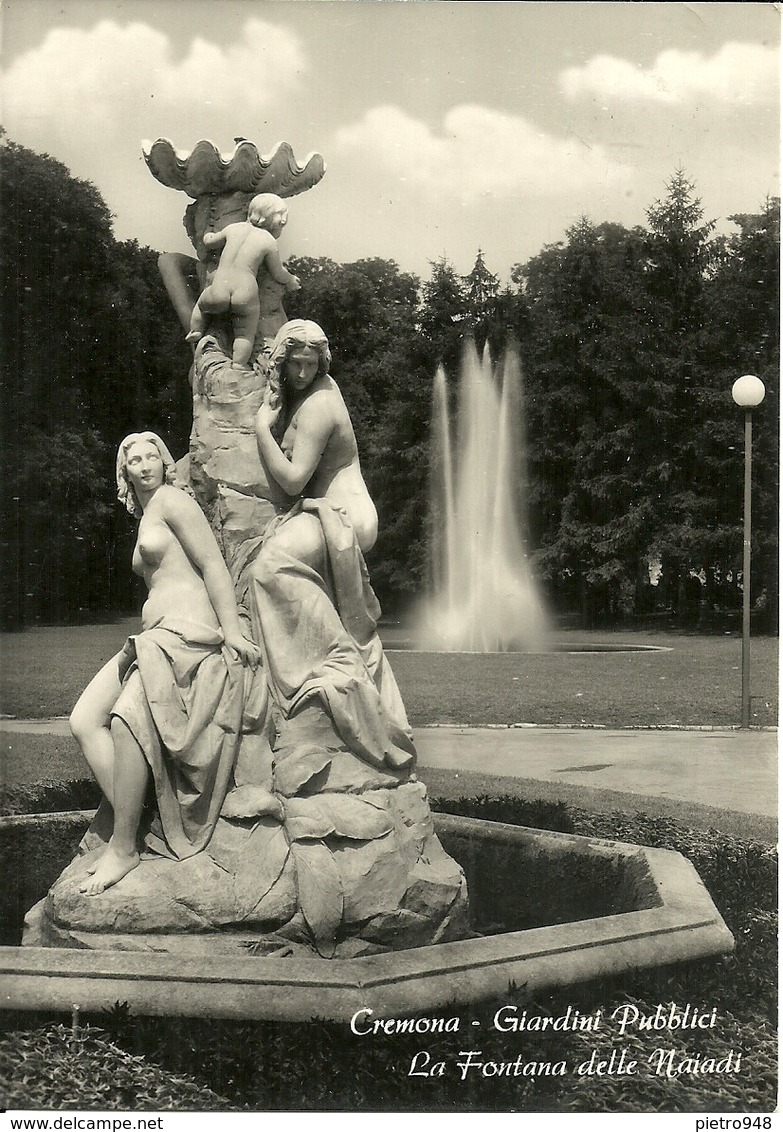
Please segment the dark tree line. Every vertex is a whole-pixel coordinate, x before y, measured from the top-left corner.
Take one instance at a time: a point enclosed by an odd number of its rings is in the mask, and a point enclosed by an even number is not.
[[[703,579],[702,612],[736,599],[742,552],[742,462],[741,415],[730,397],[731,384],[741,373],[755,372],[767,386],[767,398],[756,416],[754,483],[754,593],[763,598],[771,616],[777,604],[777,485],[779,350],[776,328],[779,305],[779,201],[767,201],[759,216],[733,218],[740,230],[734,237],[715,239],[685,174],[678,172],[669,183],[667,197],[649,208],[647,230],[580,221],[561,244],[546,249],[514,273],[527,309],[527,325],[521,335],[527,375],[539,568],[561,598],[579,609],[584,624],[647,611],[653,602],[693,619],[694,573]],[[649,586],[649,564],[661,569],[658,589]]]
[[[514,269],[505,288],[478,254],[473,271],[462,278],[445,259],[434,263],[425,282],[381,258],[340,265],[326,258],[293,258],[287,266],[301,277],[303,290],[288,300],[288,314],[320,321],[331,339],[334,370],[355,422],[365,475],[381,515],[380,536],[368,563],[384,608],[399,609],[426,584],[428,443],[432,380],[439,362],[455,382],[465,337],[488,343],[495,358],[512,341],[521,352],[526,392],[529,501],[535,567],[557,605],[590,625],[666,609],[691,617],[695,573],[702,612],[738,601],[742,550],[742,444],[740,415],[730,398],[731,383],[743,372],[755,372],[767,386],[767,399],[755,415],[753,594],[763,599],[771,628],[777,607],[778,312],[779,201],[768,200],[757,214],[732,217],[738,231],[732,237],[716,237],[685,174],[677,171],[642,228],[581,220],[557,243]],[[177,456],[185,450],[190,427],[189,352],[158,277],[155,251],[113,238],[110,214],[96,189],[53,159],[6,141],[0,147],[2,186],[2,474],[3,622],[6,627],[136,607],[140,598],[128,571],[132,530],[114,502],[112,458],[123,434],[146,426],[162,433]]]
[[[0,149],[2,196],[0,255],[0,298],[3,330],[1,367],[2,399],[0,534],[3,558],[2,621],[5,627],[19,627],[37,620],[66,620],[88,610],[94,612],[135,604],[129,574],[117,557],[127,558],[129,527],[114,505],[113,462],[116,446],[126,433],[145,426],[187,440],[191,398],[182,374],[189,354],[158,279],[155,253],[132,242],[117,242],[112,234],[112,217],[94,185],[74,178],[62,163],[3,139]]]

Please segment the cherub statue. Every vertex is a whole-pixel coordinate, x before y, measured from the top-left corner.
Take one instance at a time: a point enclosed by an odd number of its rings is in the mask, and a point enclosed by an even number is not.
[[[196,342],[205,334],[205,316],[230,312],[234,334],[232,362],[243,366],[249,362],[261,312],[257,274],[262,267],[273,280],[293,292],[301,287],[300,280],[283,266],[276,242],[287,222],[287,204],[276,194],[264,193],[256,196],[249,203],[246,220],[230,224],[218,232],[206,232],[203,238],[204,247],[211,252],[221,248],[219,263],[193,309],[187,341]]]

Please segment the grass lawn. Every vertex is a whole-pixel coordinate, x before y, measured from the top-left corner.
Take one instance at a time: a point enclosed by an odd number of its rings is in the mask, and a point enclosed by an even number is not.
[[[120,648],[128,635],[141,629],[139,619],[133,618],[91,625],[31,628],[22,632],[0,634],[0,709],[4,714],[24,718],[47,718],[69,714],[79,695],[91,678]]]
[[[682,634],[561,632],[557,643],[562,650],[581,645],[647,644],[667,649],[660,652],[553,652],[542,654],[498,654],[486,655],[391,652],[391,661],[412,723],[509,724],[597,724],[609,727],[704,726],[736,726],[741,720],[741,640],[735,636],[703,636]],[[760,638],[752,642],[751,659],[752,724],[769,727],[777,723],[777,639]]]
[[[393,634],[388,652],[412,725],[417,726],[438,722],[474,725],[523,723],[653,727],[667,725],[732,727],[740,723],[741,641],[737,635],[714,636],[647,632],[596,632],[570,631],[557,634],[558,651],[542,654],[448,654],[394,650]],[[67,715],[84,686],[139,625],[135,618],[100,625],[38,628],[0,635],[0,707],[3,713],[25,719]],[[778,669],[778,639],[762,636],[752,641],[751,658],[752,725],[777,725]],[[567,649],[625,645],[657,645],[666,652],[571,652]]]

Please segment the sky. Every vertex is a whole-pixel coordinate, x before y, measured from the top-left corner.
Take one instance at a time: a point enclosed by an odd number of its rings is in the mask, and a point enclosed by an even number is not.
[[[507,283],[511,267],[561,239],[579,218],[644,225],[647,208],[666,195],[666,182],[683,168],[718,231],[732,232],[731,214],[758,211],[768,195],[779,195],[779,6],[767,3],[555,3],[430,0],[4,0],[2,15],[1,120],[10,140],[59,159],[78,177],[95,183],[114,216],[114,235],[162,250],[191,251],[181,223],[188,197],[156,182],[143,161],[141,140],[168,137],[180,151],[206,137],[228,154],[236,137],[246,137],[268,154],[281,139],[290,142],[300,163],[314,150],[324,156],[327,171],[319,185],[290,201],[289,222],[280,242],[281,255],[327,256],[341,263],[379,255],[427,279],[432,263],[444,257],[462,274],[469,273],[480,247],[489,269]]]

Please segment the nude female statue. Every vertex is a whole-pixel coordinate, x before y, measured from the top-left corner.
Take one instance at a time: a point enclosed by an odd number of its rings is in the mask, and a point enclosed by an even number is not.
[[[152,432],[128,435],[120,445],[117,460],[118,497],[140,521],[132,568],[144,577],[149,593],[142,610],[142,631],[102,668],[79,698],[70,718],[70,728],[114,813],[113,832],[103,855],[92,868],[81,890],[92,896],[115,884],[139,864],[138,835],[147,786],[153,779],[161,827],[156,847],[168,855],[181,858],[194,854],[208,842],[230,782],[241,722],[243,687],[240,664],[256,667],[260,650],[242,634],[231,580],[209,525],[195,500],[174,485],[174,462],[164,443]]]
[[[315,322],[293,319],[279,331],[271,350],[273,377],[254,421],[260,458],[268,474],[292,497],[323,498],[345,512],[355,532],[362,554],[371,549],[377,539],[378,517],[361,472],[357,445],[351,420],[338,386],[328,373],[331,355],[325,333]],[[279,445],[273,434],[276,425],[280,428],[282,439]]]
[[[361,472],[353,426],[339,388],[328,372],[331,359],[327,336],[315,322],[294,319],[281,328],[269,352],[273,377],[254,421],[259,455],[268,477],[298,502],[272,522],[247,555],[238,580],[238,591],[249,606],[272,695],[286,720],[293,721],[305,705],[314,700],[325,706],[339,735],[355,756],[377,768],[396,771],[413,766],[415,752],[401,696],[377,635],[378,603],[371,587],[363,555],[376,541],[379,519]],[[279,444],[272,429],[283,435]]]

